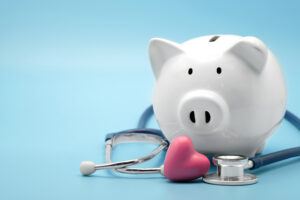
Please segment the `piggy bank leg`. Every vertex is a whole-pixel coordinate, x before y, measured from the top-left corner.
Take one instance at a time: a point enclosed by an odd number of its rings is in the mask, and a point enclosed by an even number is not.
[[[279,125],[281,121],[279,122],[272,127],[270,131],[267,132],[264,136],[261,141],[266,141],[266,140],[276,129]],[[265,142],[263,142],[259,147],[256,152],[255,154],[259,154],[263,151],[265,146]]]
[[[259,154],[264,150],[265,144],[264,142],[261,146],[260,145],[256,152],[256,154]]]

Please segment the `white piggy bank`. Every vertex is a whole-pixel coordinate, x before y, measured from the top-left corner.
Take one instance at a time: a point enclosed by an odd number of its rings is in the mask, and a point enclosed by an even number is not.
[[[283,73],[278,62],[275,57],[262,41],[254,37],[245,37],[229,35],[199,37],[180,44],[163,39],[155,38],[150,41],[149,52],[152,67],[156,80],[153,105],[156,118],[161,129],[170,142],[178,136],[183,135],[190,137],[197,151],[203,153],[211,155],[218,155],[222,154],[252,156],[261,152],[267,139],[281,122],[285,113],[286,97],[286,87]]]

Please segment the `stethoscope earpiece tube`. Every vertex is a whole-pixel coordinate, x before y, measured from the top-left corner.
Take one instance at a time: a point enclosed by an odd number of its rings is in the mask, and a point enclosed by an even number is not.
[[[118,132],[112,133],[107,134],[105,137],[105,142],[109,141],[107,140],[112,140],[114,137],[123,135],[136,134],[143,134],[157,136],[161,139],[168,143],[169,145],[169,141],[166,138],[161,131],[162,130],[147,128],[137,128],[135,129],[131,129]]]
[[[163,167],[149,168],[127,168],[130,166],[142,163],[147,161],[151,159],[157,155],[162,151],[167,149],[169,145],[168,141],[165,137],[160,130],[154,129],[144,128],[139,129],[133,129],[125,130],[120,132],[112,133],[106,135],[105,140],[106,164],[96,164],[90,161],[85,161],[81,162],[80,166],[80,170],[83,176],[87,176],[93,174],[96,170],[111,169],[121,173],[138,174],[148,174],[159,173],[163,174]],[[150,153],[142,157],[131,160],[127,160],[118,162],[112,162],[111,157],[112,149],[117,145],[121,143],[125,143],[128,142],[149,142],[154,143],[159,145]]]

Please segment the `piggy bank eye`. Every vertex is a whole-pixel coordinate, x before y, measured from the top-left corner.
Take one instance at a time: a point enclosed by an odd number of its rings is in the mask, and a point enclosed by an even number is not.
[[[219,67],[218,66],[216,70],[217,74],[221,74],[222,73],[222,69]]]
[[[191,68],[188,69],[188,73],[190,76],[193,72],[193,69]]]

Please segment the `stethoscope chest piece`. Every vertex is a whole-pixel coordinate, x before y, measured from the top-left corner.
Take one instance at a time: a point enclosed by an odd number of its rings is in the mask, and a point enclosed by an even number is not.
[[[208,174],[203,177],[203,181],[207,183],[221,185],[245,185],[257,183],[258,179],[256,175],[244,173],[244,170],[249,168],[249,163],[248,158],[247,158],[243,156],[233,155],[225,155],[223,156],[218,156],[213,158],[213,162],[216,167],[217,167],[217,171],[216,173]]]

